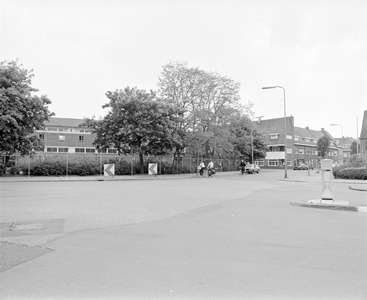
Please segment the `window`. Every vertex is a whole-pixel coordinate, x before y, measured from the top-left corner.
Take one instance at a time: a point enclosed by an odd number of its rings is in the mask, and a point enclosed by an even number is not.
[[[264,166],[264,160],[257,160],[259,161],[255,161],[255,164],[261,167],[262,166]]]
[[[304,154],[304,148],[299,148],[299,154]]]
[[[308,138],[303,138],[305,142],[310,142],[310,139]]]
[[[94,149],[88,148],[86,148],[86,153],[95,153],[95,149],[93,148]]]
[[[112,154],[117,153],[117,150],[115,149],[108,149],[108,153]]]
[[[278,166],[278,160],[269,160],[268,162],[268,166]]]
[[[65,135],[59,135],[59,141],[65,141]]]
[[[292,152],[292,148],[287,148],[287,153],[291,154]]]
[[[290,139],[291,141],[292,137],[291,135],[287,135],[287,137],[286,135],[287,139]]]
[[[58,131],[63,132],[65,130],[62,128],[58,128]]]
[[[287,162],[287,166],[292,166],[292,160],[288,160]]]
[[[78,141],[79,139],[79,143],[80,142],[84,141],[84,136],[79,136]]]
[[[64,152],[64,153],[68,152],[68,148],[58,148],[58,152]]]
[[[315,150],[311,150],[311,155],[315,155]]]
[[[270,134],[270,139],[278,139],[279,134]]]
[[[295,149],[295,154],[299,154],[299,149]]]
[[[38,135],[39,139],[44,140],[45,136],[44,134],[40,134]]]
[[[49,152],[57,152],[57,148],[55,147],[47,147],[46,151]]]
[[[295,136],[294,140],[297,141],[299,141],[299,136]]]
[[[316,141],[318,140],[314,139],[311,141],[315,144],[318,142]]]
[[[83,148],[75,148],[75,152],[78,153],[84,153],[85,151],[85,149]]]
[[[344,158],[347,158],[348,156],[348,152],[344,152],[343,155]]]

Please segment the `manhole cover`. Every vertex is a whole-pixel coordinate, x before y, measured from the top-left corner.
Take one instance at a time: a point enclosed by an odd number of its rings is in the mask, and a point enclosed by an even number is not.
[[[43,223],[33,223],[31,224],[16,224],[9,229],[12,231],[17,231],[34,230],[41,230],[43,227]]]

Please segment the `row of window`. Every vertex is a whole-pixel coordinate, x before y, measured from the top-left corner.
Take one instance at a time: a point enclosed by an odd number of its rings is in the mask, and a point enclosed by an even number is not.
[[[82,133],[92,133],[92,130],[88,129],[82,129],[64,128],[48,127],[44,129],[46,130],[44,131],[49,132],[65,132]]]
[[[312,138],[305,137],[301,139],[305,142],[311,142],[315,144],[317,143],[317,140]],[[279,133],[272,133],[274,134],[270,134],[270,139],[275,140],[273,139],[278,139],[279,137]],[[295,141],[299,141],[300,139],[300,137],[299,136],[295,136],[294,139]],[[290,135],[286,135],[287,139],[291,140],[292,138],[292,136]]]
[[[268,161],[268,166],[276,166],[280,165],[280,161],[276,159],[271,159],[269,160]],[[259,161],[255,161],[255,165],[256,164],[260,167],[265,166],[265,161],[263,160],[257,160]],[[292,166],[292,160],[288,160],[287,162],[287,166]]]
[[[59,135],[59,141],[65,141],[66,138],[65,135]],[[45,134],[38,134],[38,137],[42,140],[46,139],[45,138]],[[83,142],[84,140],[84,136],[80,135],[78,138],[79,143],[80,142]]]
[[[47,147],[46,150],[46,152],[57,153],[67,153],[69,152],[69,148],[61,147]],[[75,153],[101,153],[101,151],[99,151],[94,148],[75,148]],[[102,153],[115,154],[117,153],[117,150],[113,148],[109,148],[109,149],[102,150]]]

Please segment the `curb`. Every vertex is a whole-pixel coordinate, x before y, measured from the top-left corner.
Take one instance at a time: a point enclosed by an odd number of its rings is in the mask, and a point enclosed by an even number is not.
[[[361,191],[367,192],[367,188],[362,189],[357,187],[349,186],[349,188],[350,190]]]
[[[315,208],[322,209],[337,210],[342,211],[361,212],[367,212],[367,207],[361,206],[340,205],[318,204],[313,204],[298,202],[290,202],[290,205],[304,207]]]

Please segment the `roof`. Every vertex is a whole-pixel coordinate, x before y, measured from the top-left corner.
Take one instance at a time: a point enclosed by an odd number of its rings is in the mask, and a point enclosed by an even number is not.
[[[362,123],[362,127],[360,137],[360,139],[367,139],[367,110],[365,110],[364,113],[364,115]]]
[[[85,122],[85,120],[83,119],[65,118],[59,118],[51,117],[50,116],[49,121],[45,121],[45,126],[52,127],[72,127],[77,128],[81,126],[79,125]]]
[[[259,122],[254,122],[255,126],[261,131],[265,133],[267,139],[267,143],[271,144],[275,143],[279,143],[279,141],[283,141],[283,145],[284,143],[284,118],[277,118],[275,119],[262,120]],[[292,136],[293,117],[287,117],[286,120],[287,130],[287,134]],[[279,139],[280,140],[276,141],[270,139],[270,134],[279,134]]]

